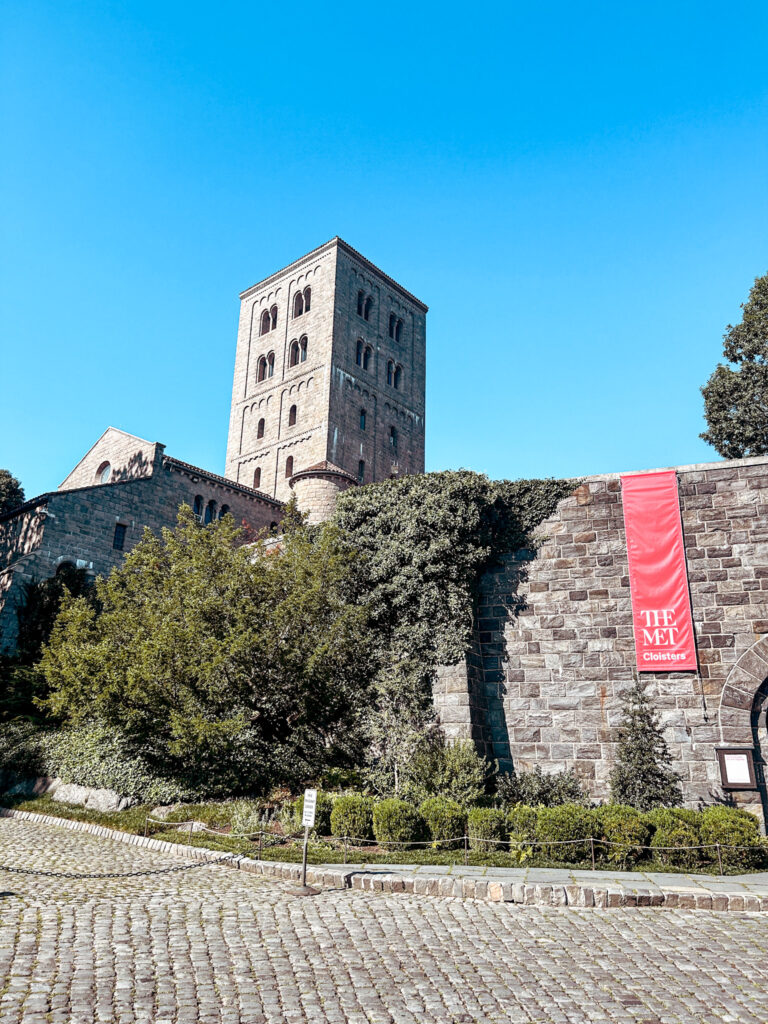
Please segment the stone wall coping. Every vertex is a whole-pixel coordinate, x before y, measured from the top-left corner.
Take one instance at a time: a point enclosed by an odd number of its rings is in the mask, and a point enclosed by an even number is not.
[[[368,269],[386,281],[390,286],[416,305],[424,313],[428,312],[428,307],[411,293],[342,239],[338,235],[327,242],[246,289],[238,295],[241,301],[266,288],[275,281],[293,270],[297,270],[308,263],[316,260],[334,248],[343,249],[346,253],[359,261]]]
[[[605,473],[588,475],[581,477],[573,478],[585,483],[607,480],[616,480],[626,475],[644,475],[662,472],[674,471],[678,473],[684,473],[723,470],[755,465],[768,465],[768,456],[757,456],[740,459],[726,460],[713,462],[661,467],[649,469]]]
[[[520,904],[603,909],[641,907],[768,913],[768,873],[738,876],[679,875],[680,881],[670,882],[670,874],[658,875],[649,872],[583,871],[556,869],[520,869],[441,867],[406,865],[324,865],[308,865],[307,881],[313,885],[377,892],[460,898]],[[0,816],[57,826],[179,857],[293,882],[300,881],[301,864],[263,861],[245,856],[153,839],[92,823],[0,807]]]

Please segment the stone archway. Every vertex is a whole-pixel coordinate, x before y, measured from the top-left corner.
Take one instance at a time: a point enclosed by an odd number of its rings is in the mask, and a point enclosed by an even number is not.
[[[768,791],[766,787],[766,756],[768,752],[768,723],[765,718],[768,713],[768,635],[758,641],[740,657],[729,673],[721,695],[718,717],[720,744],[725,745],[745,746],[753,749],[754,753],[756,779],[764,820],[768,825]]]

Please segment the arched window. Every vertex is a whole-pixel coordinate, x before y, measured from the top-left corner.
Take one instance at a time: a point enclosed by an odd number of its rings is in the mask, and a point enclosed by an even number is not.
[[[366,346],[363,355],[363,369],[367,371],[370,369],[370,365],[372,354],[372,349],[370,346]]]
[[[311,287],[307,286],[304,290],[304,311],[309,313],[311,306]]]
[[[402,319],[398,319],[395,325],[394,341],[400,342],[402,333],[403,323]]]
[[[402,366],[398,365],[395,368],[394,373],[393,384],[394,388],[399,390],[401,388],[402,380],[403,370]]]
[[[362,367],[363,357],[363,353],[364,343],[360,338],[357,342],[356,351],[356,364]]]
[[[369,322],[373,304],[373,297],[369,295],[366,297],[363,308],[363,318]]]
[[[295,340],[291,343],[289,355],[289,366],[292,367],[298,364],[300,353],[299,343]]]
[[[307,360],[308,338],[304,335],[300,340],[299,344],[300,348],[300,361],[303,362]]]
[[[96,472],[96,482],[100,484],[104,484],[108,482],[111,476],[111,467],[110,462],[106,461],[101,463]]]
[[[363,290],[359,290],[357,297],[357,313],[359,316],[363,316],[364,305],[365,299],[365,294]]]
[[[227,515],[229,514],[230,510],[229,506],[227,504],[223,504],[220,509],[218,515],[219,520],[223,519]]]
[[[278,310],[277,305],[273,305],[270,310],[271,329],[273,330],[277,327]]]
[[[366,428],[366,411],[363,407],[360,411],[360,415],[359,420],[360,429],[364,431]]]
[[[209,524],[215,520],[216,516],[217,503],[212,498],[206,506],[204,520],[205,524]]]
[[[358,484],[363,484],[365,475],[365,460],[359,460],[358,467],[358,471],[357,478]]]
[[[257,377],[257,381],[260,382],[264,381],[266,379],[267,371],[267,360],[263,355],[258,362]]]
[[[293,456],[289,456],[286,460],[285,469],[285,475],[287,479],[293,475],[293,470],[294,460]]]
[[[257,467],[254,471],[253,484],[253,489],[259,489],[261,484],[261,467]]]
[[[288,425],[291,426],[295,425],[297,421],[297,407],[295,404],[290,407]]]
[[[275,356],[274,352],[270,352],[267,357],[267,376],[271,378],[273,376],[274,372]]]
[[[201,495],[198,495],[194,497],[193,510],[194,514],[198,521],[202,522],[203,514],[203,499]]]
[[[394,426],[390,426],[389,435],[389,439],[392,450],[395,452],[397,451],[397,443],[398,439],[397,430]]]
[[[294,296],[293,311],[293,317],[295,318],[301,316],[304,312],[304,298],[302,292],[298,291]]]
[[[257,439],[260,439],[264,437],[265,429],[265,418],[260,418],[258,422],[257,429]]]
[[[263,335],[269,332],[270,328],[270,315],[269,311],[265,309],[262,313],[260,319],[260,335]]]
[[[393,386],[395,369],[393,361],[389,360],[387,364],[387,382],[388,386]]]

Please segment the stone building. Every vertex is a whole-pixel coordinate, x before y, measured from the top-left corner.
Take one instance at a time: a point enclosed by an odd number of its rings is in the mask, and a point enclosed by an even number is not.
[[[403,474],[423,472],[426,359],[426,306],[339,238],[334,239],[242,293],[225,475],[284,501],[291,497],[290,477],[320,464],[329,464],[361,484]]]
[[[253,532],[280,522],[282,504],[266,494],[167,456],[162,444],[152,443],[110,427],[64,480],[58,489],[25,502],[21,507],[0,516],[0,650],[12,648],[16,633],[16,609],[25,583],[52,577],[63,563],[69,563],[94,575],[106,575],[140,539],[146,526],[156,533],[164,526],[174,525],[180,504],[188,503],[203,523],[230,513]]]
[[[594,798],[606,799],[622,690],[636,678],[635,655],[621,484],[617,474],[588,477],[540,529],[542,544],[538,551],[510,553],[481,582],[473,651],[464,664],[442,669],[435,693],[440,716],[450,735],[471,737],[504,767],[576,770]],[[641,673],[641,680],[660,714],[689,806],[724,799],[716,750],[729,746],[754,749],[759,789],[732,793],[732,798],[760,815],[767,809],[762,763],[768,741],[768,457],[681,467],[676,469],[699,671]]]

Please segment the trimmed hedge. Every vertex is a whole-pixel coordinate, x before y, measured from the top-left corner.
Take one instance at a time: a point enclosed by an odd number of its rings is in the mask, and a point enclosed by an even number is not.
[[[466,834],[467,822],[467,812],[460,804],[453,800],[444,797],[436,796],[424,800],[419,807],[419,811],[426,824],[428,832],[435,844],[445,847],[456,846],[457,842],[448,842],[452,840],[460,840]]]
[[[314,831],[317,835],[326,836],[331,835],[331,815],[334,802],[332,796],[318,789],[317,795]],[[296,801],[294,805],[294,823],[297,828],[301,828],[304,804],[304,795],[302,794]]]
[[[613,845],[596,844],[595,850],[600,859],[623,864],[639,861],[648,852],[641,848],[649,845],[652,829],[651,824],[643,814],[633,807],[622,805],[603,805],[593,811],[594,820],[598,826],[598,831],[593,835],[606,840]]]
[[[705,809],[700,815],[699,831],[701,843],[706,845],[713,844],[746,847],[746,849],[721,849],[720,855],[724,869],[732,867],[748,870],[761,866],[765,856],[765,845],[761,838],[757,820],[748,812],[723,806],[712,806]],[[717,850],[707,850],[706,853],[710,860],[717,861]]]
[[[330,817],[331,834],[337,838],[366,839],[373,839],[373,812],[374,802],[369,798],[359,794],[349,794],[337,798],[334,802]]]
[[[373,829],[376,840],[382,843],[391,842],[408,844],[418,842],[424,838],[426,831],[426,824],[417,809],[411,804],[399,799],[393,798],[382,800],[376,804],[373,811]]]
[[[508,836],[507,816],[499,809],[475,807],[470,810],[467,817],[470,848],[491,852],[503,850]]]
[[[590,854],[590,844],[586,842],[577,842],[595,836],[597,829],[597,823],[594,813],[583,806],[572,804],[538,808],[536,826],[536,841],[546,844],[541,848],[550,858],[569,863],[584,860]]]

